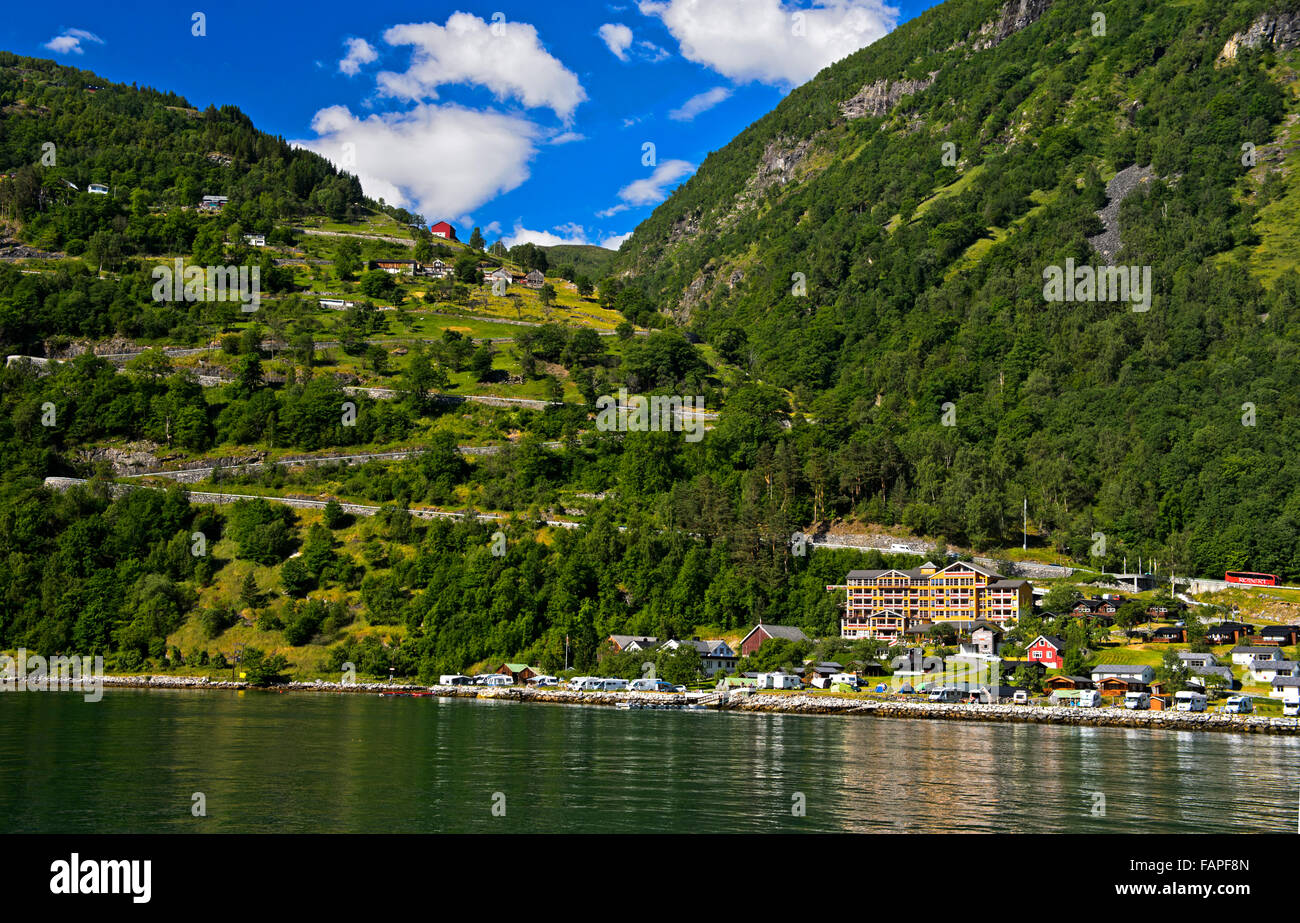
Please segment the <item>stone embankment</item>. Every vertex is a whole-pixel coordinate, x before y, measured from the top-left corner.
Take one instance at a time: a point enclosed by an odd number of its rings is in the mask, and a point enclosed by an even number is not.
[[[854,714],[880,717],[1055,724],[1079,726],[1182,730],[1207,730],[1243,733],[1300,734],[1300,718],[1236,716],[1219,713],[1197,713],[1055,706],[942,704],[926,702],[885,701],[802,695],[758,694],[731,696],[718,707],[726,710],[812,714]]]
[[[402,685],[386,683],[341,683],[318,681],[288,683],[265,690],[277,692],[309,691],[343,693],[430,693],[442,697],[458,697],[505,701],[616,707],[621,703],[675,707],[701,704],[711,710],[816,715],[849,715],[896,718],[1025,723],[1185,731],[1214,731],[1253,734],[1300,734],[1300,718],[1274,717],[1096,708],[952,704],[755,692],[665,694],[616,692],[578,692],[561,688]],[[104,676],[104,686],[136,688],[248,689],[247,682],[213,680],[207,677],[154,676]]]

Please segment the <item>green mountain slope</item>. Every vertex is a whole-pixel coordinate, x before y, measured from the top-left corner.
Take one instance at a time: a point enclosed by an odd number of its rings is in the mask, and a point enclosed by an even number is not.
[[[1080,560],[1088,560],[1094,533],[1206,571],[1232,566],[1300,573],[1297,321],[1295,162],[1282,137],[1300,109],[1292,89],[1300,5],[1274,0],[1115,0],[1097,5],[1045,0],[950,0],[820,74],[705,162],[624,244],[614,269],[753,377],[786,390],[818,423],[799,465],[829,452],[828,495],[848,493],[855,503],[832,503],[830,511],[983,543],[1010,540],[1027,497],[1032,522]],[[1155,299],[1146,313],[1112,301],[1046,301],[1044,269],[1103,262],[1088,240],[1103,235],[1108,180],[1125,169],[1118,186],[1133,189],[1118,208],[1119,265],[1150,266]]]

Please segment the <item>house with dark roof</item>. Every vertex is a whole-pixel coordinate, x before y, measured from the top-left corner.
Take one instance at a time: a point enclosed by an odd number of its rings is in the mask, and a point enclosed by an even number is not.
[[[1090,676],[1094,682],[1109,678],[1115,678],[1139,683],[1145,685],[1155,680],[1155,669],[1148,665],[1100,664],[1091,669]]]
[[[713,639],[709,640],[688,640],[684,641],[670,640],[661,645],[666,650],[676,650],[686,646],[694,648],[700,656],[701,668],[707,677],[712,677],[720,671],[734,672],[738,662],[738,656],[723,639]]]
[[[1256,659],[1283,659],[1280,649],[1276,647],[1259,645],[1239,645],[1231,650],[1230,655],[1234,665],[1250,667]]]
[[[615,651],[621,652],[629,649],[638,650],[644,650],[648,646],[658,645],[658,639],[652,636],[636,636],[621,634],[612,634],[607,639],[612,645]]]
[[[759,623],[739,643],[739,656],[749,656],[758,651],[762,644],[769,640],[776,639],[787,640],[793,642],[806,642],[810,640],[798,627]]]
[[[1240,684],[1234,675],[1230,667],[1218,665],[1189,664],[1190,674],[1188,678],[1188,683],[1203,688],[1207,687],[1211,678],[1216,677],[1222,679],[1224,688],[1229,690],[1239,688]]]
[[[1052,635],[1039,635],[1026,647],[1026,655],[1029,660],[1042,663],[1046,667],[1053,669],[1059,669],[1063,667],[1063,659],[1066,648],[1066,642],[1062,638]]]
[[[1228,644],[1235,644],[1255,630],[1252,625],[1235,621],[1224,621],[1207,627],[1205,638],[1206,642],[1213,645]]]
[[[1174,626],[1163,626],[1152,632],[1152,641],[1164,643],[1181,643],[1186,642],[1186,627],[1176,625]]]
[[[1050,678],[1044,682],[1044,688],[1053,691],[1091,689],[1095,687],[1093,682],[1089,677],[1071,676],[1062,674]]]
[[[1248,668],[1251,677],[1255,682],[1270,683],[1278,676],[1300,676],[1300,662],[1268,658],[1255,658]]]
[[[537,269],[533,269],[526,274],[523,284],[527,287],[539,289],[544,285],[545,281],[544,274]]]
[[[1294,625],[1270,625],[1261,629],[1259,633],[1260,637],[1270,643],[1277,643],[1284,646],[1295,645],[1300,637],[1300,626]]]
[[[1290,676],[1277,676],[1270,682],[1270,698],[1284,699],[1289,697],[1294,698],[1300,691],[1300,677]]]

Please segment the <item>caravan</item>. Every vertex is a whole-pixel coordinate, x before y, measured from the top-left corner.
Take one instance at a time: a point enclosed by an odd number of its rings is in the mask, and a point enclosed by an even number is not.
[[[1201,693],[1185,690],[1175,694],[1175,710],[1182,712],[1205,712],[1207,705],[1207,696]]]
[[[1229,696],[1223,710],[1225,713],[1242,715],[1253,713],[1253,700],[1250,696],[1240,695]]]
[[[1136,691],[1130,691],[1125,694],[1123,705],[1125,709],[1134,710],[1149,710],[1150,706],[1150,695],[1148,692]]]

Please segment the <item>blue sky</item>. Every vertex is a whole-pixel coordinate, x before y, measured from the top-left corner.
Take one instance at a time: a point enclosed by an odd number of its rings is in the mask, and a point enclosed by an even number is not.
[[[259,128],[316,150],[360,177],[368,194],[464,229],[480,224],[489,240],[591,243],[614,246],[705,159],[827,64],[867,44],[932,4],[926,0],[633,0],[625,2],[412,2],[320,0],[310,5],[241,0],[221,3],[73,2],[13,5],[0,23],[0,48],[93,70],[109,80],[176,91],[196,106],[234,104]]]

